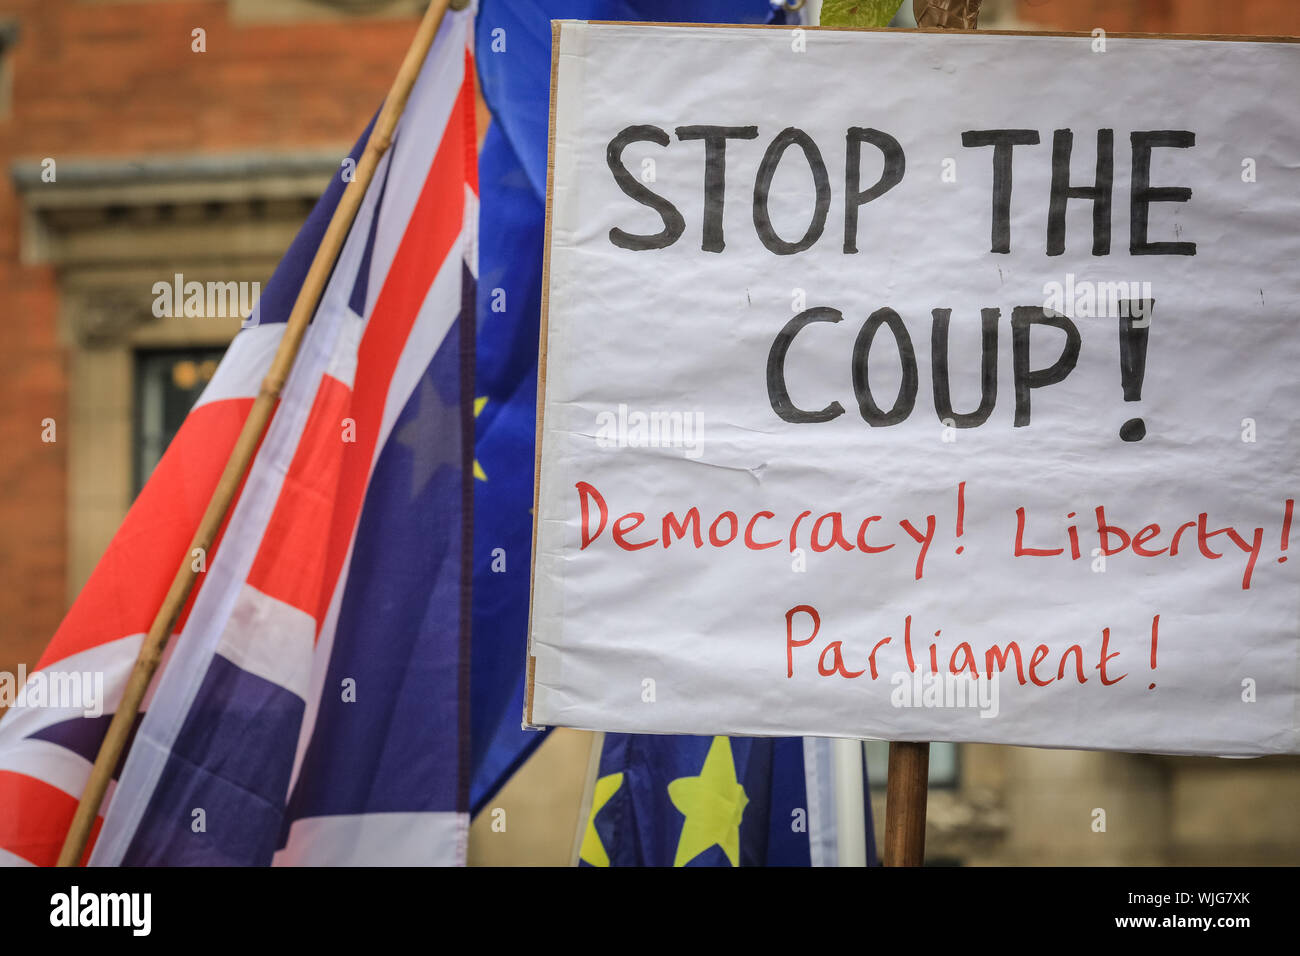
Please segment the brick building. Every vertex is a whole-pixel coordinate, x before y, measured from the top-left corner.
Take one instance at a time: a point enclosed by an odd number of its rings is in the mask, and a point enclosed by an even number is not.
[[[196,394],[240,322],[237,317],[156,318],[154,285],[179,275],[202,282],[265,282],[317,195],[385,93],[424,4],[414,0],[0,0],[0,294],[8,312],[0,326],[0,671],[34,663],[117,527],[175,418]],[[931,802],[930,856],[962,862],[1292,862],[1300,856],[1300,760],[1223,761],[972,746],[934,755],[940,774]],[[995,28],[1300,35],[1300,4],[1285,0],[986,0],[981,26]],[[481,819],[475,826],[471,852],[478,861],[563,863],[568,857],[586,756],[586,735],[558,732],[499,797],[512,822],[508,833],[489,833]],[[1088,826],[1090,809],[1110,807],[1112,836],[1100,841]]]
[[[200,357],[229,341],[239,321],[218,318],[154,320],[152,285],[179,273],[199,281],[265,281],[327,179],[381,101],[412,34],[421,3],[360,0],[8,0],[0,4],[0,233],[0,285],[11,319],[0,324],[0,635],[0,670],[35,661],[124,514],[138,483],[136,376],[142,357],[193,349]]]

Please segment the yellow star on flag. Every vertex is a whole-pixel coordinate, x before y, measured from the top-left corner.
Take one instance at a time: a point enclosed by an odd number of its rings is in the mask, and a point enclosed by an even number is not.
[[[597,779],[593,792],[592,808],[580,851],[580,859],[593,866],[610,867],[610,860],[596,829],[595,822],[596,816],[609,800],[620,789],[624,774],[614,773]]]
[[[488,397],[479,397],[474,400],[474,416],[476,420],[478,418],[488,401]],[[475,479],[486,481],[487,477],[483,469],[476,458],[473,463],[473,474]]]
[[[712,742],[699,776],[678,778],[669,783],[668,792],[673,804],[685,817],[673,866],[682,866],[715,844],[719,846],[733,866],[739,866],[740,826],[744,810],[749,801],[737,778],[729,737],[716,735]]]

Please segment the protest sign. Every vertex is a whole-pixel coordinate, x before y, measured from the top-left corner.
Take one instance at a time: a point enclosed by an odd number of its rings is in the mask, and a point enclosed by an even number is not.
[[[1297,752],[1299,560],[1290,560],[1299,453],[1300,127],[1288,96],[1300,74],[1300,45],[1267,41],[657,26],[566,22],[557,26],[528,721],[624,732],[844,736],[1213,754]]]

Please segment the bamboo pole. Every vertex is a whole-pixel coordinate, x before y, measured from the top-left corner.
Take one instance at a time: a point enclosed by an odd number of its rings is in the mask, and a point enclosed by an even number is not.
[[[124,749],[140,704],[158,667],[175,623],[198,579],[191,556],[199,549],[206,556],[222,525],[269,422],[337,258],[379,162],[391,144],[396,125],[448,8],[461,9],[467,4],[461,0],[431,0],[380,111],[350,183],[346,187],[318,247],[288,319],[284,335],[187,551],[143,642],[120,703],[102,743],[58,859],[59,867],[76,866],[81,860],[107,788]]]
[[[928,795],[929,742],[891,742],[889,746],[887,785],[884,866],[919,866],[923,865]],[[919,28],[972,29],[976,28],[982,0],[913,0],[914,12]]]

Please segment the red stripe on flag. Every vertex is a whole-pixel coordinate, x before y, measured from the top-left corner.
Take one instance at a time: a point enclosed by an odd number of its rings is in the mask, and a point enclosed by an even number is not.
[[[456,108],[461,109],[463,120],[467,125],[465,134],[467,182],[475,195],[479,196],[479,187],[477,163],[477,146],[478,142],[477,115],[472,102],[465,109],[463,103],[458,102]],[[463,82],[462,91],[474,89],[476,75],[472,50],[467,46],[465,54],[465,77]]]
[[[356,426],[356,442],[344,447],[338,494],[326,556],[323,588],[315,617],[318,623],[323,621],[346,554],[365,494],[392,376],[420,308],[433,281],[462,230],[464,206],[463,195],[474,147],[472,86],[463,82],[457,101],[360,343],[351,410]]]
[[[0,819],[0,848],[40,866],[54,866],[79,802],[77,798],[39,779],[23,774],[0,770],[0,806],[5,807]],[[96,818],[81,864],[86,865],[103,822],[102,816]]]
[[[209,403],[194,410],[186,419],[37,664],[42,668],[69,656],[122,637],[147,631],[167,592],[252,405],[252,399],[231,399]],[[204,578],[201,574],[191,597],[191,604]]]
[[[325,557],[345,443],[344,419],[348,417],[350,387],[336,378],[324,374],[247,581],[261,592],[313,615],[321,601]]]

